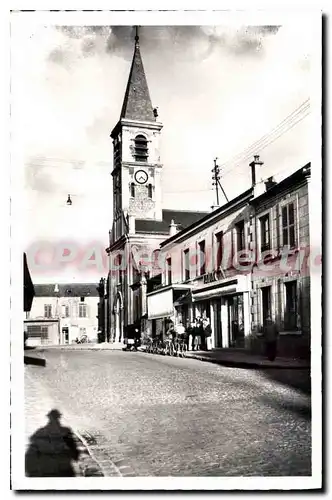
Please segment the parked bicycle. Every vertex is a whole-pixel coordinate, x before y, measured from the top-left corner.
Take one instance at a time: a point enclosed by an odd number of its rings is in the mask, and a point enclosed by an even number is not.
[[[88,341],[88,336],[86,335],[82,335],[79,339],[78,336],[75,340],[76,343],[79,344],[88,343],[89,339]]]
[[[177,337],[175,343],[175,355],[179,356],[180,357],[186,357],[187,347],[186,339],[182,336],[179,337]]]
[[[174,343],[173,338],[167,338],[165,342],[165,355],[174,356],[175,351],[175,347]]]

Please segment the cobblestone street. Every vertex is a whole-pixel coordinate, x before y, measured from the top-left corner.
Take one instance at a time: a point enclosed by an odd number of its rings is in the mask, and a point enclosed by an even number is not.
[[[311,475],[310,397],[305,394],[269,378],[262,373],[248,369],[228,368],[192,359],[182,359],[150,355],[143,352],[51,350],[36,349],[29,352],[30,357],[45,359],[45,366],[30,364],[25,366],[26,443],[33,433],[46,424],[48,411],[56,409],[61,413],[63,425],[72,429],[81,452],[80,458],[75,465],[74,475],[139,476],[264,476]]]

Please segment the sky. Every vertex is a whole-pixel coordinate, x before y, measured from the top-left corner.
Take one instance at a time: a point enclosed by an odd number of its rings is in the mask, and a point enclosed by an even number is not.
[[[163,208],[208,210],[216,202],[211,182],[213,160],[217,157],[222,170],[222,184],[229,200],[250,187],[250,162],[254,154],[259,154],[264,164],[257,173],[258,180],[274,175],[279,181],[311,160],[310,115],[312,42],[313,32],[308,20],[273,26],[140,26],[140,43],[142,57],[153,106],[158,107],[159,119],[163,124],[161,152],[163,166]],[[109,134],[119,118],[134,48],[134,29],[130,26],[26,26],[11,30],[11,52],[12,130],[24,162],[24,246],[27,250],[40,241],[55,242],[69,240],[83,247],[96,241],[102,249],[107,247],[109,230],[112,226],[112,144]],[[83,271],[71,270],[55,279],[59,281],[70,279],[90,281],[100,277],[100,271],[85,276]],[[31,269],[34,282],[48,282],[54,275]],[[73,201],[71,208],[65,204],[69,192]],[[264,135],[264,140],[250,147]]]

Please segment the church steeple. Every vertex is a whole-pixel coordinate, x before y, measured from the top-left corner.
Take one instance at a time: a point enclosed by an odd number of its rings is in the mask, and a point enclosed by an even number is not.
[[[147,83],[140,51],[138,29],[136,26],[135,45],[133,58],[128,81],[120,118],[132,120],[136,120],[153,122],[157,121],[154,113]]]
[[[140,52],[139,35],[136,27],[134,53],[120,118],[111,133],[113,144],[113,204],[114,224],[112,232],[115,241],[127,231],[132,231],[133,225],[126,226],[123,218],[141,218],[153,220],[162,220],[162,203],[161,178],[162,164],[160,160],[160,139],[163,126],[158,119],[157,108],[153,109]]]

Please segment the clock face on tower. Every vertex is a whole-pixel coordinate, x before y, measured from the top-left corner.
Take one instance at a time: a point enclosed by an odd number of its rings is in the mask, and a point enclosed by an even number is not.
[[[137,170],[134,175],[135,180],[138,184],[142,184],[141,185],[146,183],[148,179],[148,175],[146,171],[144,170]]]

